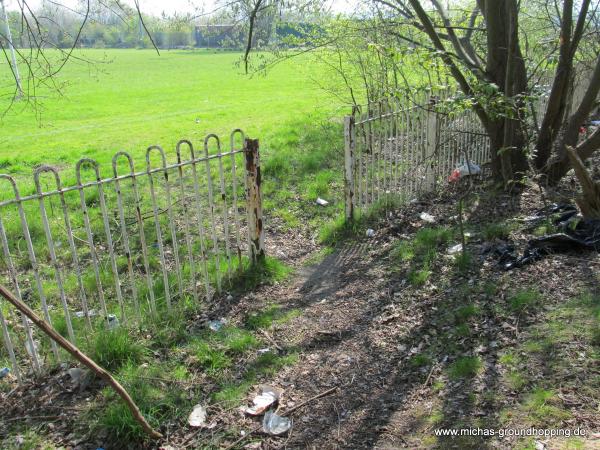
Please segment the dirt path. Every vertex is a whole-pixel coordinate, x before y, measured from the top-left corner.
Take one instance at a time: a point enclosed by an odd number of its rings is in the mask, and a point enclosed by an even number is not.
[[[524,427],[531,418],[522,404],[528,404],[527,389],[507,386],[506,379],[511,370],[501,359],[531,337],[528,327],[544,320],[541,314],[521,315],[509,310],[510,293],[527,286],[538,286],[548,303],[539,312],[557,307],[584,289],[594,289],[599,260],[597,254],[588,253],[579,261],[576,255],[554,255],[523,270],[505,273],[482,253],[485,243],[480,241],[469,246],[476,260],[472,271],[458,274],[445,254],[441,254],[429,280],[422,286],[412,286],[407,279],[407,272],[394,266],[391,248],[399,239],[410,240],[423,224],[416,219],[420,210],[426,210],[438,217],[450,217],[455,207],[451,198],[437,203],[415,206],[381,222],[374,239],[360,238],[329,255],[318,265],[299,268],[294,282],[261,290],[252,298],[277,302],[287,309],[298,309],[302,312],[293,320],[270,330],[271,336],[284,351],[298,351],[299,359],[295,365],[283,369],[270,383],[286,390],[279,408],[284,411],[334,387],[338,388],[334,394],[315,400],[295,413],[292,431],[286,438],[268,438],[259,434],[247,439],[246,443],[261,441],[263,448],[367,449],[374,448],[435,448],[480,449],[515,448],[515,439],[481,437],[455,438],[433,436],[437,427],[498,429],[511,423],[503,415],[508,409]],[[532,389],[547,382],[557,384],[560,398],[569,397],[593,373],[597,373],[593,356],[579,367],[571,364],[546,367],[542,357],[523,369],[531,371],[527,386]],[[570,422],[597,432],[599,423],[594,417],[598,391],[590,399],[561,403]],[[536,208],[539,204],[507,204],[494,200],[494,211],[483,205],[471,217],[472,222],[502,217]],[[476,359],[482,363],[471,376],[452,378],[453,362],[462,358]],[[467,332],[457,317],[459,308],[476,303],[476,317],[464,320]],[[547,439],[537,442],[545,448],[563,448],[564,439],[555,446]],[[556,358],[574,349],[563,348],[559,342],[552,356]],[[580,448],[600,448],[597,436]],[[549,426],[561,422],[556,417],[538,419]],[[244,429],[256,424],[246,417],[239,425]],[[567,274],[564,280],[551,276],[558,273]]]

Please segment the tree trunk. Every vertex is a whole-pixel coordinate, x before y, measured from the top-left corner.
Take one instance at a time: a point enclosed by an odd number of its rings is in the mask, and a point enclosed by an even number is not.
[[[528,170],[528,164],[526,156],[523,150],[525,147],[526,139],[520,126],[514,126],[510,131],[513,150],[508,150],[512,169],[512,179],[508,180],[504,179],[502,167],[502,153],[504,149],[505,135],[504,131],[505,121],[503,120],[494,123],[488,130],[490,141],[490,149],[492,157],[491,163],[492,175],[495,181],[506,183],[519,180],[524,173]]]
[[[497,85],[506,97],[510,101],[527,91],[527,74],[519,43],[518,32],[517,4],[515,0],[480,0],[479,5],[486,21],[487,35],[487,46],[486,75],[487,80]],[[525,151],[526,141],[518,115],[515,113],[512,119],[499,119],[486,127],[490,136],[492,159],[492,173],[495,180],[502,181],[506,184],[518,180],[528,167]],[[511,143],[509,148],[505,148],[505,142]],[[502,158],[505,162],[503,171]],[[513,14],[506,14],[509,10]],[[519,109],[517,103],[514,108]],[[507,63],[510,56],[510,64]],[[511,52],[506,51],[510,48]]]

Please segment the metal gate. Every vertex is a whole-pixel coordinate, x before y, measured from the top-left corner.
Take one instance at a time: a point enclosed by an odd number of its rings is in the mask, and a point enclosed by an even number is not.
[[[80,159],[72,174],[57,167],[45,165],[36,168],[26,195],[12,176],[0,174],[0,211],[0,278],[25,302],[74,343],[83,338],[99,323],[138,321],[146,314],[155,315],[171,309],[175,303],[187,300],[198,302],[224,290],[244,270],[264,254],[258,141],[246,139],[242,130],[234,130],[229,137],[228,149],[224,152],[219,137],[213,134],[207,136],[200,152],[187,140],[179,141],[171,155],[158,146],[150,146],[145,153],[144,169],[139,170],[129,152],[118,152],[113,156],[111,167],[103,167],[91,158]],[[26,318],[8,307],[8,303],[0,303],[0,321],[5,354],[19,380],[26,362],[36,372],[40,372],[51,354],[56,362],[63,358],[55,343],[38,333]]]
[[[443,106],[449,95],[448,91],[435,94],[422,93],[410,98],[394,98],[368,105],[366,111],[345,118],[345,212],[347,220],[353,218],[355,210],[368,208],[391,195],[409,200],[423,193],[432,191],[446,180],[456,166],[462,161],[482,165],[490,160],[490,146],[489,139],[473,111],[445,112]]]

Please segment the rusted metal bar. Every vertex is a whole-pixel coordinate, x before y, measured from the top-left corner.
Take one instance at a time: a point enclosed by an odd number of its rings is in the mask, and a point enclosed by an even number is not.
[[[202,263],[203,276],[205,281],[206,299],[208,301],[210,300],[212,295],[208,271],[208,260],[204,241],[205,237],[205,229],[203,221],[202,204],[196,162],[193,145],[189,141],[185,141],[188,145],[193,163],[191,164],[192,171],[194,194],[194,201],[196,208],[195,214],[198,227],[198,231],[200,247],[200,256]]]
[[[437,101],[437,97],[433,96],[429,96],[428,107],[426,115],[426,125],[425,160],[424,159],[425,169],[425,191],[431,191],[435,189],[435,175],[437,165],[435,159],[438,137],[438,118],[435,110]]]
[[[345,214],[346,220],[350,221],[354,220],[355,196],[355,185],[354,181],[355,173],[355,137],[354,116],[346,116],[344,120],[345,159]]]
[[[246,198],[247,196],[248,229],[251,243],[250,252],[251,260],[255,263],[265,258],[264,243],[264,232],[262,210],[261,183],[261,175],[259,153],[259,141],[252,139],[245,139],[245,150],[247,187]]]
[[[89,163],[96,167],[96,174],[99,178],[99,174],[97,170],[97,164],[95,161],[87,159],[80,159],[76,165],[76,172],[77,184],[79,188],[80,205],[84,220],[84,224],[87,240],[86,242],[89,247],[98,296],[102,313],[106,318],[108,314],[102,283],[100,276],[98,256],[94,242],[93,234],[91,228],[88,210],[83,186],[81,178],[81,168],[83,164]]]
[[[211,170],[209,160],[209,143],[210,139],[216,140],[218,149],[220,148],[220,141],[217,135],[211,134],[205,137],[204,143],[205,165],[206,175],[208,187],[209,215],[211,232],[211,236],[213,243],[213,250],[215,262],[215,273],[217,285],[217,292],[221,292],[222,286],[222,277],[220,271],[220,256],[218,240],[216,232],[214,193]],[[220,150],[219,150],[217,156],[220,157]]]
[[[134,307],[138,321],[141,320],[141,314],[135,277],[133,266],[133,259],[130,244],[130,239],[124,212],[124,207],[120,182],[119,183],[117,167],[118,159],[121,156],[125,157],[129,163],[130,171],[134,172],[133,161],[129,154],[121,151],[114,155],[112,160],[113,174],[115,178],[115,189],[117,197],[117,205],[119,218],[119,222],[123,241],[123,248],[127,261],[127,268],[130,281],[130,287],[131,295],[133,299]],[[144,239],[144,246],[143,251],[145,260],[147,258]],[[135,187],[135,178],[133,178],[133,184]],[[151,292],[151,283],[149,283],[149,289]],[[141,232],[143,233],[143,223]],[[137,200],[137,192],[136,197]]]
[[[237,191],[238,187],[237,183],[236,164],[235,138],[236,134],[240,134],[243,149],[245,136],[242,130],[238,129],[231,132],[230,139],[231,171],[232,177],[232,188],[233,194],[232,201],[232,205],[234,216],[236,239],[236,251],[238,259],[238,271],[243,271],[242,260],[242,256],[240,232],[240,224],[238,208],[238,193]]]
[[[163,149],[157,146],[150,146],[146,152],[146,163],[149,175],[149,182],[152,206],[157,240],[156,244],[158,248],[162,271],[165,298],[168,309],[171,309],[171,298],[169,276],[169,272],[167,267],[163,240],[159,214],[158,209],[158,204],[153,177],[151,173],[151,155],[152,151],[158,152],[161,158],[163,168],[166,167],[166,159]]]
[[[40,300],[44,316],[48,323],[52,323],[48,308],[46,295],[43,286],[40,274],[38,261],[34,249],[28,223],[21,198],[19,190],[14,179],[7,175],[0,175],[0,179],[6,179],[11,184],[16,202],[18,210],[22,233],[26,243],[29,260],[34,277],[37,290]],[[51,347],[56,361],[60,361],[60,357],[56,343],[51,341]],[[36,359],[36,345],[32,341],[29,352],[33,359]],[[17,286],[17,276],[15,271],[13,280]]]
[[[198,302],[199,298],[196,277],[196,267],[193,252],[193,248],[192,239],[190,233],[190,223],[188,215],[188,207],[186,199],[186,190],[184,181],[183,166],[179,166],[178,170],[181,202],[183,210],[184,232],[185,239],[188,256],[188,261],[190,269],[190,273],[192,286],[192,291],[195,302]],[[176,146],[176,151],[178,163],[182,162],[181,151],[181,145],[186,144],[190,150],[193,148],[191,142],[186,140],[180,140]]]
[[[10,280],[14,288],[16,297],[22,300],[22,296],[16,270],[13,263],[8,244],[8,241],[3,223],[0,216],[0,235],[5,263],[8,270]],[[30,356],[32,367],[35,373],[41,373],[41,362],[34,342],[32,330],[27,319],[24,315],[20,314],[22,321],[23,327],[25,331],[27,344],[31,350]],[[17,362],[14,356],[14,349],[4,317],[1,317],[5,346],[10,356],[13,367],[17,367]],[[19,378],[20,374],[16,368],[15,372]]]
[[[53,319],[63,319],[68,338],[72,343],[77,338],[71,299],[67,289],[67,280],[72,272],[77,283],[76,294],[83,310],[75,315],[84,319],[88,330],[92,327],[92,303],[98,300],[102,316],[107,319],[115,305],[109,302],[107,284],[115,281],[109,292],[118,300],[121,318],[124,322],[131,311],[126,302],[132,301],[135,319],[139,322],[143,317],[142,300],[148,301],[150,313],[156,313],[155,282],[144,224],[146,219],[153,221],[156,228],[156,245],[161,256],[158,272],[162,272],[166,303],[170,307],[174,287],[173,277],[177,276],[179,296],[190,289],[199,300],[197,275],[203,271],[207,299],[215,290],[208,274],[208,264],[215,264],[217,292],[225,269],[220,267],[222,258],[227,258],[227,272],[231,276],[233,251],[237,251],[238,265],[242,268],[242,245],[241,234],[240,207],[249,206],[248,246],[251,259],[255,261],[264,257],[264,236],[260,190],[260,168],[257,141],[246,141],[242,130],[235,130],[230,136],[230,149],[223,153],[216,135],[209,135],[205,141],[205,154],[196,158],[191,142],[185,140],[177,144],[177,164],[167,164],[165,153],[159,146],[150,147],[146,153],[146,171],[136,172],[132,157],[127,152],[119,152],[112,158],[112,178],[101,178],[98,162],[88,158],[78,161],[75,167],[76,184],[63,187],[58,170],[48,166],[39,167],[34,174],[36,193],[21,197],[13,178],[0,174],[0,180],[8,180],[14,191],[13,197],[0,203],[0,243],[6,275],[17,298],[32,303],[31,307],[41,312],[48,323]],[[37,345],[30,322],[21,314],[22,325],[19,330],[13,330],[14,320],[1,310],[0,325],[3,343],[17,378],[22,379],[23,352],[17,347],[22,341],[14,332],[23,332],[31,364],[35,372],[41,372],[43,357]],[[13,263],[10,245],[16,238],[25,240],[29,262],[22,275]],[[8,207],[17,209],[21,233],[8,236],[1,216]],[[239,202],[236,156],[243,153],[247,164],[243,179],[249,201]],[[180,233],[184,233],[191,289],[187,288],[188,272],[184,275],[178,249]],[[32,281],[36,295],[23,294],[19,281],[25,276]],[[80,213],[85,237],[77,237],[72,211]],[[145,218],[142,209],[142,185],[152,207],[151,215]],[[55,185],[52,189],[42,188],[42,176],[46,172],[54,176]],[[193,196],[188,194],[185,183],[191,183],[184,169],[189,166],[192,172]],[[148,290],[147,298],[141,300],[138,283],[144,279]],[[208,139],[216,139],[217,154],[208,155]],[[178,172],[178,188],[173,190],[173,181],[168,178],[170,169]],[[200,184],[197,166],[200,162],[204,164],[206,181]],[[182,157],[180,150],[182,143],[190,147],[190,160]],[[58,221],[54,219],[53,196],[60,201]],[[67,202],[69,191],[79,196],[76,207]],[[163,237],[168,226],[172,243],[167,250]],[[218,193],[213,188],[213,171],[218,171],[219,180]],[[48,258],[38,258],[39,245],[48,250]],[[150,159],[157,152],[161,162],[152,168]],[[62,306],[60,318],[53,303],[55,296]],[[41,227],[43,244],[31,232]],[[59,360],[58,346],[50,340],[55,359]],[[91,168],[90,180],[83,180],[84,168]],[[123,256],[127,261],[126,276],[119,260]],[[205,246],[212,241],[213,252],[208,257]],[[29,202],[37,204],[37,211],[24,208]],[[65,252],[59,245],[65,238],[69,245]],[[89,276],[96,282],[92,287],[85,287]],[[126,168],[123,174],[118,173],[119,162]],[[196,242],[200,248],[200,255],[193,253]],[[38,220],[40,225],[34,230],[29,227],[39,224],[27,221]],[[201,184],[208,188],[208,193],[200,192]],[[231,160],[231,167],[225,167],[224,162]],[[112,274],[103,272],[109,265]],[[242,144],[234,142],[239,134]],[[55,275],[53,280],[48,279],[46,274]],[[136,211],[128,217],[127,210]],[[207,222],[211,230],[204,230]]]
[[[69,338],[72,343],[75,343],[75,337],[70,315],[62,277],[61,270],[56,254],[54,239],[49,224],[43,197],[39,198],[39,207],[51,262],[54,269],[56,282],[63,310],[66,325]],[[39,178],[41,173],[46,172],[52,172],[55,178],[57,185],[60,185],[60,179],[58,173],[51,168],[43,166],[34,171],[34,184],[39,195],[42,191]]]

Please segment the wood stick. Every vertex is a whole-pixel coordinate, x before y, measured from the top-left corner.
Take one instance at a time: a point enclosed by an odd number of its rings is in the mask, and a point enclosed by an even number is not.
[[[77,347],[62,336],[44,320],[38,317],[32,309],[22,301],[18,299],[4,286],[0,283],[0,295],[31,320],[46,334],[75,358],[94,372],[100,377],[109,383],[117,393],[125,402],[136,420],[147,434],[154,439],[159,439],[163,438],[162,434],[154,430],[145,419],[137,406],[124,388],[120,384],[117,380],[112,377],[109,372],[97,365],[93,360],[83,353]]]
[[[584,218],[595,219],[600,218],[600,183],[595,183],[587,171],[582,161],[572,146],[566,146],[567,153],[568,157],[582,188],[582,194],[575,198]]]

